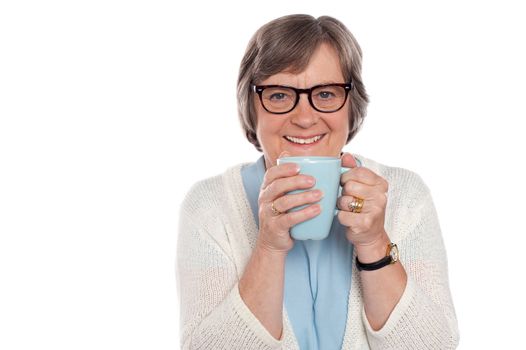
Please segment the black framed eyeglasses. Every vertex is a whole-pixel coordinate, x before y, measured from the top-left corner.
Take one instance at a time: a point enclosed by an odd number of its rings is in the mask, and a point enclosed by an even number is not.
[[[317,111],[324,113],[331,113],[340,110],[344,105],[347,99],[348,94],[352,89],[352,82],[347,83],[341,83],[317,85],[307,89],[300,89],[288,86],[276,85],[252,85],[252,90],[259,95],[260,101],[263,107],[267,112],[275,114],[284,114],[293,110],[299,102],[299,96],[304,93],[308,95],[308,99],[311,106]]]

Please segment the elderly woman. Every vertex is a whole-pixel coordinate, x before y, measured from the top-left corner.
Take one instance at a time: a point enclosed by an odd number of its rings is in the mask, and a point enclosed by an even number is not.
[[[429,190],[418,175],[408,170],[383,165],[363,156],[341,152],[343,147],[355,136],[365,117],[368,100],[361,76],[361,50],[353,36],[342,23],[331,17],[314,18],[306,15],[290,15],[271,21],[256,32],[249,44],[241,64],[238,81],[238,103],[240,120],[248,141],[264,154],[257,162],[234,166],[221,175],[200,182],[193,186],[181,207],[178,246],[178,285],[180,296],[183,349],[454,349],[458,342],[457,322],[448,285],[446,254],[435,209]],[[295,241],[290,235],[290,227],[319,215],[321,208],[317,203],[324,194],[313,188],[314,178],[300,173],[296,163],[277,165],[277,159],[284,155],[341,157],[342,165],[351,169],[341,176],[342,193],[337,202],[339,211],[332,224],[329,236],[322,240]],[[304,205],[302,210],[289,210]]]

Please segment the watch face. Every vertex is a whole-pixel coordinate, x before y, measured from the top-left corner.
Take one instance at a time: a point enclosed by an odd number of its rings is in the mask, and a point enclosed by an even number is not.
[[[392,244],[390,251],[390,255],[393,263],[397,261],[398,261],[399,256],[399,252],[396,244]]]

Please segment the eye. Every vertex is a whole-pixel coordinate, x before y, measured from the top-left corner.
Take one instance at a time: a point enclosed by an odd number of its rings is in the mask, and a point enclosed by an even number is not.
[[[263,98],[271,103],[289,103],[290,101],[294,101],[294,91],[291,90],[283,87],[275,87],[271,88],[268,88],[264,90],[263,94]]]
[[[274,93],[268,97],[270,98],[268,99],[272,100],[277,101],[285,99],[288,97],[287,94],[286,94],[282,92],[276,92],[278,93]]]
[[[313,91],[313,99],[321,103],[338,100],[345,97],[345,90],[341,86],[333,85],[327,85],[329,86],[324,86],[317,88]]]
[[[317,93],[317,97],[323,99],[327,99],[334,98],[335,96],[335,94],[333,92],[329,91],[321,91]]]

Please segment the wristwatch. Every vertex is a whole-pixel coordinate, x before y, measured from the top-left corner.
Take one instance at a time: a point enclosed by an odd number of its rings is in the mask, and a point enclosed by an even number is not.
[[[399,252],[396,244],[390,242],[387,246],[386,256],[380,260],[372,263],[361,263],[356,256],[356,264],[359,271],[365,270],[366,271],[372,271],[377,270],[388,265],[393,264],[399,260]]]

